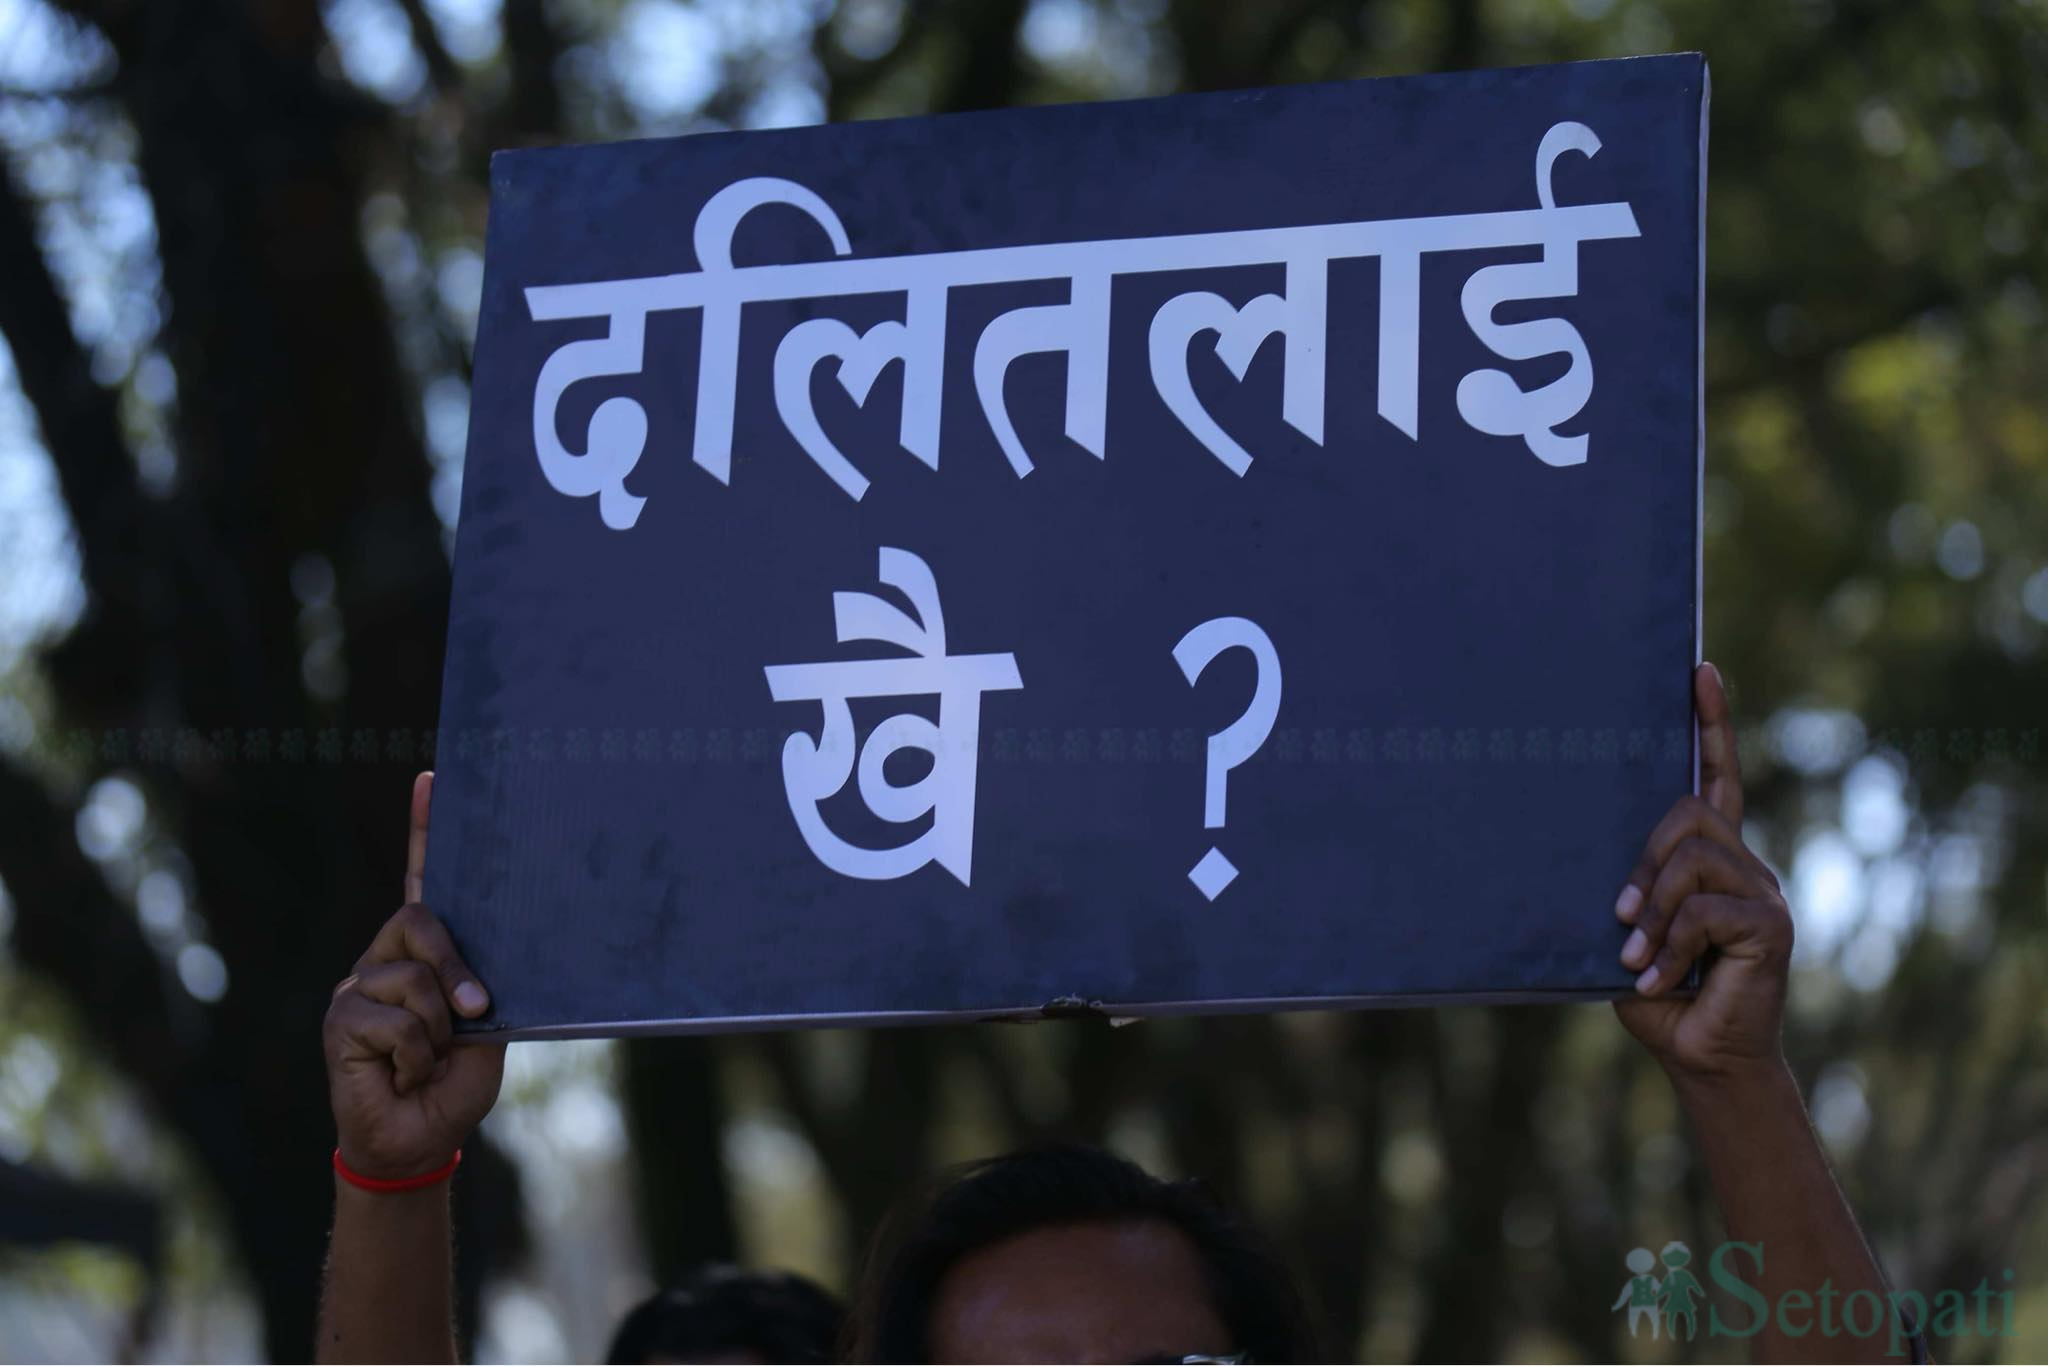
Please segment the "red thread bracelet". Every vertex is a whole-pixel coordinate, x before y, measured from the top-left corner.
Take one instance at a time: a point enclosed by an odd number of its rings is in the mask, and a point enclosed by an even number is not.
[[[382,1179],[365,1176],[352,1170],[345,1162],[337,1145],[332,1156],[332,1168],[345,1182],[367,1191],[386,1194],[401,1193],[420,1189],[440,1183],[450,1178],[461,1162],[462,1152],[458,1149],[446,1164],[434,1170],[415,1176],[397,1179]]]

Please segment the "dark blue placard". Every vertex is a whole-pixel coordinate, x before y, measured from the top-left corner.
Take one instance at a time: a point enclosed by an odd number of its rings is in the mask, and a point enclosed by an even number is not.
[[[1559,998],[1625,989],[1613,899],[1655,819],[1693,783],[1689,670],[1697,657],[1704,60],[1681,56],[502,154],[496,159],[426,891],[495,995],[488,1027],[552,1034],[1016,1013],[1072,1002],[1122,1014],[1331,1001]]]

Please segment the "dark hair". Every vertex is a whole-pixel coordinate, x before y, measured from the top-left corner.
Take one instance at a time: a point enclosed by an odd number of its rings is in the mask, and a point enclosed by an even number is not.
[[[606,1357],[610,1363],[639,1363],[657,1359],[693,1360],[735,1351],[752,1351],[768,1362],[819,1363],[835,1360],[845,1309],[832,1295],[804,1277],[785,1272],[751,1272],[727,1265],[705,1266],[633,1308],[619,1326]]]
[[[929,1324],[938,1289],[948,1271],[968,1253],[1018,1234],[1055,1223],[1155,1219],[1167,1221],[1188,1237],[1199,1252],[1213,1306],[1233,1337],[1233,1349],[1261,1362],[1319,1361],[1316,1337],[1293,1280],[1267,1245],[1231,1215],[1197,1181],[1162,1181],[1130,1162],[1090,1145],[1067,1144],[1029,1149],[960,1167],[900,1205],[884,1223],[871,1250],[854,1312],[853,1358],[866,1362],[931,1361]]]

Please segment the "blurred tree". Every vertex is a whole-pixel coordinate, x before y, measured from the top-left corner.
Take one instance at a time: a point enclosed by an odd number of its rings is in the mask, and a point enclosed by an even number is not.
[[[2048,334],[2048,19],[2039,3],[1642,0],[850,0],[839,6],[718,0],[268,0],[22,0],[61,13],[95,74],[63,89],[0,96],[60,110],[4,137],[15,175],[0,195],[0,326],[51,456],[75,536],[87,609],[40,657],[47,741],[0,766],[0,872],[14,900],[13,954],[70,996],[103,1054],[135,1079],[215,1184],[280,1356],[303,1355],[328,1193],[317,1155],[329,1139],[314,1033],[326,991],[394,900],[405,779],[429,752],[448,582],[444,554],[493,146],[1699,48],[1715,63],[1708,335],[1707,638],[1749,722],[1754,838],[1787,873],[1804,934],[1791,1047],[1851,1188],[1900,1281],[1963,1288],[2048,1252],[2039,1215],[2048,1078],[2037,1013],[2048,867],[2041,699],[2048,694]],[[1628,1350],[1607,1302],[1628,1246],[1713,1229],[1667,1095],[1602,1011],[1517,1009],[632,1043],[622,1074],[647,1241],[659,1269],[748,1249],[724,1154],[736,1117],[767,1105],[811,1143],[837,1206],[843,1266],[896,1190],[933,1163],[1052,1133],[1111,1142],[1161,1167],[1206,1175],[1280,1235],[1330,1315],[1335,1343],[1377,1355],[1468,1359]],[[155,229],[136,280],[162,319],[121,365],[85,339],[46,226],[63,196],[33,171],[50,144],[101,139],[121,129]],[[229,979],[218,1002],[196,1002],[173,981],[120,886],[74,839],[82,793],[109,776],[135,782]],[[485,1159],[462,1184],[470,1291],[516,1247],[509,1173]]]
[[[177,376],[175,482],[161,494],[141,487],[110,392],[98,384],[39,254],[18,192],[0,201],[8,280],[0,321],[55,460],[89,590],[86,615],[41,661],[67,725],[104,740],[71,757],[89,774],[136,763],[151,731],[169,736],[170,763],[143,773],[152,815],[190,862],[193,894],[235,986],[196,1023],[168,1011],[153,955],[134,916],[115,903],[70,836],[74,818],[35,782],[8,769],[0,864],[20,900],[13,947],[22,962],[68,986],[114,1059],[139,1081],[212,1176],[258,1287],[275,1354],[304,1354],[328,1196],[316,1156],[331,1140],[315,1050],[325,993],[394,901],[394,811],[435,715],[448,578],[408,381],[361,241],[362,163],[389,116],[320,71],[328,41],[315,6],[105,4],[75,7],[113,51],[106,92],[135,132],[135,162],[153,207],[165,319],[157,340]],[[329,579],[346,690],[309,689],[303,665],[304,584]],[[504,1204],[505,1170],[483,1153],[469,1195]],[[465,1275],[484,1274],[491,1258],[472,1254]],[[313,747],[312,762],[292,762],[295,742]]]

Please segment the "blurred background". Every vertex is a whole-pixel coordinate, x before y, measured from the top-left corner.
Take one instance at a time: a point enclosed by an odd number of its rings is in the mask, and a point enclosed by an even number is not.
[[[1951,1343],[1948,1356],[2048,1356],[2048,1038],[2039,1003],[2048,943],[2048,329],[2048,4],[2011,0],[365,0],[0,0],[0,1304],[0,1359],[306,1357],[329,1202],[329,1121],[316,1032],[329,989],[400,898],[407,784],[431,754],[492,148],[1702,48],[1713,64],[1708,322],[1707,647],[1733,685],[1752,787],[1751,838],[1783,876],[1800,925],[1789,1046],[1823,1137],[1897,1282],[1930,1292],[2013,1276],[2016,1338]],[[1656,1357],[1609,1312],[1629,1247],[1717,1239],[1700,1170],[1665,1084],[1601,1006],[1009,1027],[513,1047],[506,1095],[458,1182],[464,1327],[486,1360],[597,1355],[618,1312],[666,1275],[707,1256],[795,1266],[838,1288],[888,1198],[916,1173],[1050,1133],[1099,1139],[1165,1173],[1202,1173],[1277,1235],[1326,1309],[1339,1345],[1371,1358]]]

